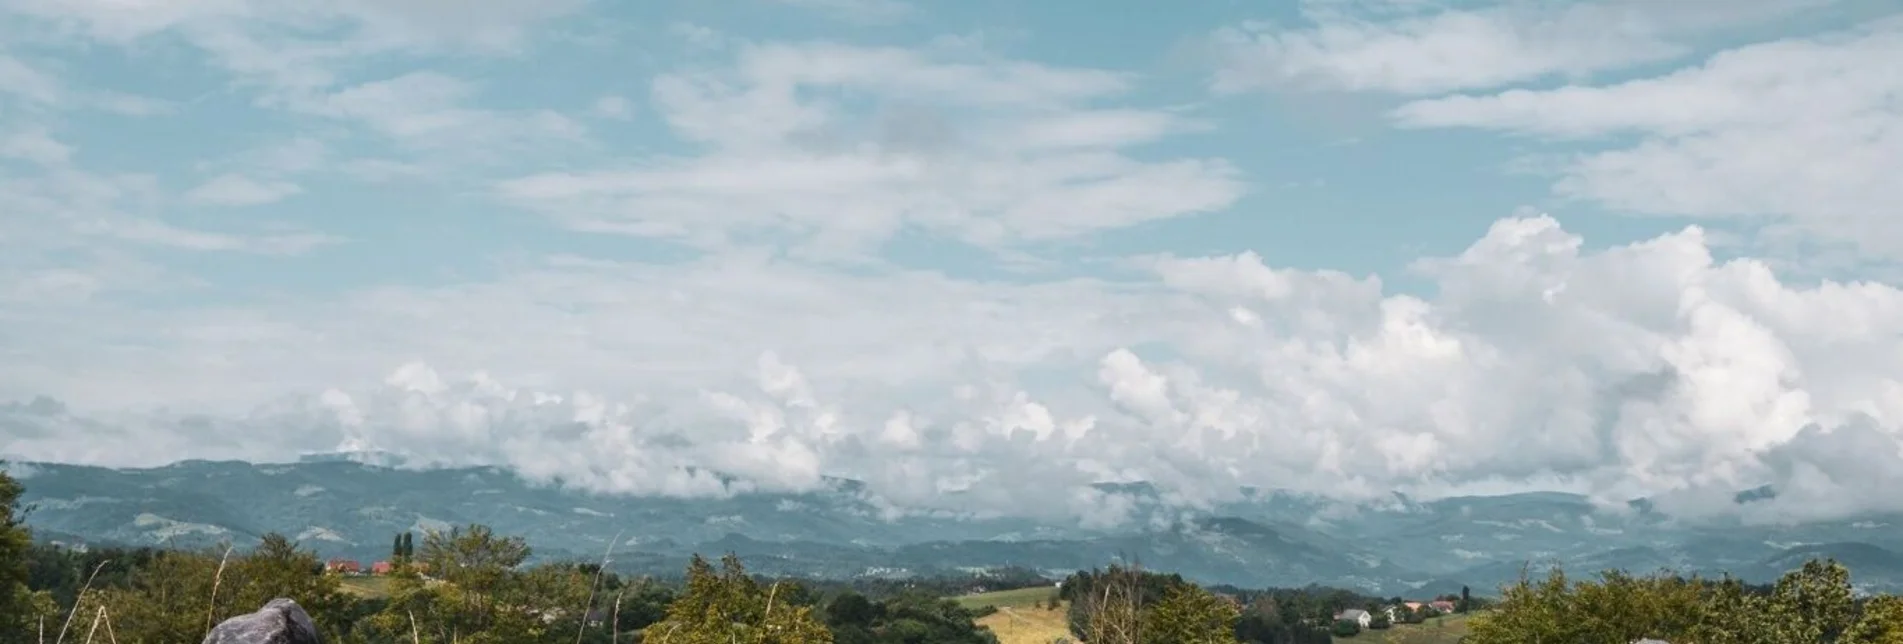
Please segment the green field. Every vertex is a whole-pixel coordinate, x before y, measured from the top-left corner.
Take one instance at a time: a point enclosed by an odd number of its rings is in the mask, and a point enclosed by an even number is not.
[[[1049,586],[1034,587],[959,596],[954,599],[962,606],[969,609],[976,609],[988,606],[1000,608],[1027,608],[1044,602],[1056,593],[1056,588]]]
[[[343,591],[365,598],[379,598],[388,596],[390,578],[381,576],[348,576],[340,578],[340,586]]]
[[[1054,587],[1043,586],[962,596],[954,599],[963,606],[972,609],[995,607],[997,611],[978,620],[978,624],[991,630],[1003,644],[1048,644],[1056,639],[1069,637],[1066,606],[1061,605],[1054,611],[1041,605],[1056,592]]]
[[[1430,619],[1419,625],[1400,624],[1384,630],[1367,630],[1356,636],[1347,638],[1335,637],[1334,642],[1348,644],[1454,644],[1468,633],[1467,622],[1471,615],[1456,614]]]

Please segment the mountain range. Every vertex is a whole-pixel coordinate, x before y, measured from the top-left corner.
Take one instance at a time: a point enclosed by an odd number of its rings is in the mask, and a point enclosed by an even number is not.
[[[740,555],[760,573],[817,577],[902,576],[1016,566],[1058,575],[1127,558],[1205,582],[1248,587],[1330,585],[1381,595],[1419,596],[1495,587],[1556,561],[1575,573],[1616,568],[1645,573],[1665,568],[1767,581],[1813,557],[1834,557],[1850,566],[1857,585],[1872,591],[1903,591],[1903,516],[1877,516],[1795,525],[1690,525],[1644,511],[1606,513],[1578,495],[1546,492],[1415,501],[1397,495],[1392,502],[1350,508],[1324,499],[1279,492],[1250,492],[1245,500],[1194,513],[1168,508],[1148,486],[1125,484],[1105,488],[1139,499],[1152,516],[1123,528],[1096,529],[1017,518],[892,515],[868,499],[855,481],[833,479],[824,491],[693,499],[608,496],[529,482],[501,468],[408,469],[338,455],[282,464],[186,461],[152,469],[117,469],[48,463],[13,463],[9,467],[26,485],[27,521],[42,540],[70,544],[208,546],[227,541],[242,546],[269,532],[283,533],[323,556],[374,560],[387,555],[393,534],[478,523],[527,539],[540,558],[599,559],[613,545],[614,566],[631,573],[676,574],[691,553]]]

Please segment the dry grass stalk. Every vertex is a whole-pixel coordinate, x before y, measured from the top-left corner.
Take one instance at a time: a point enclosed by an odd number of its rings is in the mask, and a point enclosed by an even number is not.
[[[100,623],[103,620],[105,613],[103,605],[96,611],[95,618],[91,625],[88,635],[86,639],[86,644],[90,644],[94,638],[98,630]]]
[[[106,606],[102,605],[101,612],[104,617],[104,623],[109,639],[109,644],[117,644],[116,638],[116,634],[113,628],[111,615]]]
[[[773,609],[777,592],[781,582],[775,581],[770,588],[765,608],[762,615],[762,622],[760,626],[761,631],[765,631],[771,619],[771,612]]]
[[[580,644],[587,624],[588,613],[592,608],[596,590],[610,560],[614,546],[620,541],[623,531],[618,531],[615,536],[608,544],[605,550],[604,555],[592,579],[587,599],[584,604],[577,633],[576,643]]]
[[[109,560],[99,562],[80,589],[56,639],[56,644],[62,643],[74,616],[84,599],[98,573]]]
[[[216,600],[223,574],[234,546],[228,544],[226,549],[214,576],[214,580],[208,604],[205,629],[208,634],[214,625],[213,620],[216,610]]]
[[[413,644],[420,644],[420,635],[418,631],[413,611],[406,611],[408,614],[410,624],[412,628],[412,632]]]
[[[625,585],[622,589],[618,589],[616,595],[612,612],[611,612],[609,628],[611,635],[611,644],[618,644],[618,630],[619,624],[618,617],[620,604],[625,590]]]

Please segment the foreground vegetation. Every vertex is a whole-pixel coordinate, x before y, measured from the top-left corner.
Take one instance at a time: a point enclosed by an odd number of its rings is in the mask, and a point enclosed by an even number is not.
[[[1430,618],[1403,610],[1390,623],[1385,609],[1403,602],[1326,588],[1252,590],[1202,587],[1176,576],[1124,565],[1072,574],[1055,587],[1025,570],[1009,575],[1006,591],[952,598],[961,582],[801,583],[754,578],[731,554],[716,563],[695,555],[680,580],[625,579],[593,562],[552,562],[528,566],[529,544],[478,525],[425,535],[421,549],[403,547],[392,575],[372,579],[326,574],[317,556],[280,535],[267,535],[251,550],[104,549],[82,552],[33,544],[18,504],[22,487],[0,469],[0,642],[100,642],[167,644],[198,641],[213,624],[279,597],[292,597],[310,613],[328,643],[438,643],[913,644],[1047,643],[1062,638],[1094,644],[1318,644],[1334,642],[1517,644],[1532,642],[1626,643],[1649,637],[1681,644],[1903,644],[1903,598],[1856,596],[1843,565],[1814,560],[1769,586],[1751,586],[1735,580],[1610,572],[1579,582],[1559,571],[1506,586],[1495,604],[1477,597],[1451,596],[1464,614]],[[1367,629],[1336,617],[1346,608],[1381,614]]]
[[[1467,641],[1473,644],[1514,644],[1526,642],[1629,642],[1648,637],[1676,643],[1729,644],[1903,644],[1903,598],[1892,596],[1857,597],[1848,570],[1839,563],[1827,561],[1811,561],[1767,587],[1751,586],[1730,578],[1707,579],[1662,573],[1644,577],[1608,571],[1591,580],[1573,581],[1557,568],[1543,579],[1524,579],[1505,588],[1497,609],[1474,618]]]

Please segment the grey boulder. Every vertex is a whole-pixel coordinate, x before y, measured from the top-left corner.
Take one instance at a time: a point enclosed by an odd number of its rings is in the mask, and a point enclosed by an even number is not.
[[[257,611],[249,614],[232,617],[219,624],[208,633],[202,644],[323,644],[316,628],[307,613],[292,599],[278,598],[270,601]]]

